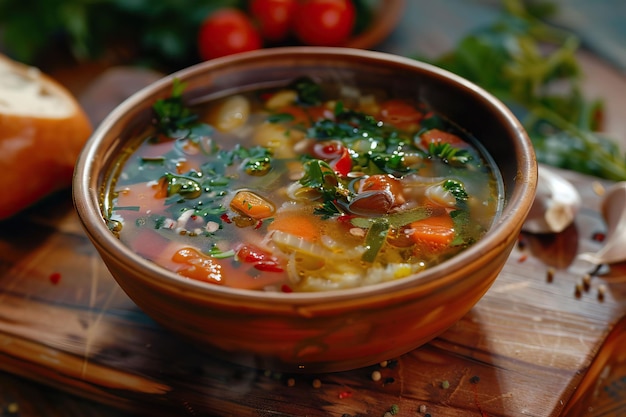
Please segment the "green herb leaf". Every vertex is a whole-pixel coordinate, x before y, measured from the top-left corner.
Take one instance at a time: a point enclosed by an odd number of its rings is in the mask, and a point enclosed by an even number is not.
[[[167,197],[178,195],[186,199],[193,199],[199,197],[202,193],[202,188],[200,183],[195,179],[185,176],[166,173],[161,179],[167,182]]]
[[[349,191],[343,187],[337,175],[327,162],[317,159],[306,160],[303,166],[304,170],[304,175],[299,181],[302,186],[318,190],[325,201],[331,201],[349,195]]]
[[[386,218],[378,218],[372,222],[372,224],[365,238],[366,251],[362,254],[362,260],[366,262],[372,262],[375,260],[378,253],[386,240],[390,225]]]
[[[451,193],[455,198],[459,202],[463,202],[468,199],[468,195],[462,182],[452,179],[446,179],[442,185],[443,189]]]
[[[431,142],[428,149],[428,154],[429,156],[438,158],[447,163],[453,165],[462,165],[472,161],[472,156],[467,150],[455,147],[448,143],[442,142],[435,143]]]
[[[173,79],[172,93],[170,97],[163,99],[159,99],[154,103],[153,108],[155,115],[155,124],[158,130],[163,133],[170,136],[177,131],[191,129],[198,119],[198,115],[192,112],[189,108],[184,105],[182,98],[182,94],[185,88],[185,84],[178,79]]]
[[[290,122],[294,120],[295,119],[294,115],[287,113],[275,113],[277,114],[272,114],[267,117],[267,121],[270,123],[281,123]]]
[[[538,7],[521,0],[505,0],[506,15],[493,24],[475,31],[460,41],[453,51],[431,62],[478,84],[496,96],[512,108],[525,127],[535,147],[538,161],[551,165],[617,181],[626,180],[626,155],[619,150],[614,140],[599,133],[602,105],[598,100],[589,101],[582,95],[582,74],[576,55],[581,40],[573,34],[549,25],[542,19],[559,11],[554,5]],[[447,150],[432,150],[438,154],[446,154]]]
[[[385,217],[390,227],[399,228],[413,222],[421,220],[430,216],[431,215],[427,209],[423,207],[417,207],[406,211],[390,214]],[[368,229],[378,220],[377,218],[355,217],[350,220],[352,226]]]
[[[320,85],[308,77],[302,77],[297,79],[290,83],[289,87],[294,89],[297,92],[298,100],[301,104],[310,105],[316,105],[322,102],[322,89]]]

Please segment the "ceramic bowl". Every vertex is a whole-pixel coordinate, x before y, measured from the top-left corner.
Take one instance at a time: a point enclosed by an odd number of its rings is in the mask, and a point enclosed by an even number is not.
[[[462,78],[415,60],[377,52],[343,48],[305,47],[286,47],[252,52],[209,61],[168,76],[136,93],[116,108],[98,127],[86,145],[76,167],[73,188],[75,207],[88,235],[119,285],[142,310],[163,326],[208,350],[212,355],[259,368],[292,372],[326,372],[353,369],[397,357],[422,345],[443,332],[468,312],[490,287],[505,264],[534,198],[537,178],[537,168],[532,146],[521,124],[504,105],[486,92]],[[103,190],[111,170],[130,137],[150,121],[154,100],[170,96],[174,77],[187,84],[185,100],[193,100],[222,91],[230,92],[290,80],[304,75],[348,83],[363,83],[393,92],[410,92],[431,105],[433,109],[459,124],[478,138],[495,161],[502,175],[504,208],[486,235],[470,248],[437,266],[413,276],[377,285],[319,293],[280,293],[234,289],[183,278],[144,259],[126,248],[107,228],[101,211]]]

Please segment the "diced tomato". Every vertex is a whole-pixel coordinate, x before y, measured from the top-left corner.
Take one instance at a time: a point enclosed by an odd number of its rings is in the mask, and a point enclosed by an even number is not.
[[[283,272],[284,270],[277,259],[271,255],[271,254],[249,244],[242,244],[236,251],[236,259],[242,262],[250,264],[256,269],[260,271],[271,272]]]
[[[327,140],[329,141],[318,142],[313,145],[312,155],[328,162],[332,169],[341,176],[347,176],[352,169],[352,159],[349,150],[338,140]]]
[[[236,258],[240,261],[246,263],[254,263],[263,261],[271,258],[270,254],[259,249],[251,245],[242,244],[236,251]]]
[[[392,99],[382,102],[380,105],[380,118],[384,123],[388,123],[402,130],[415,131],[419,128],[419,124],[423,117],[423,113],[407,101],[399,99]]]
[[[434,128],[427,131],[421,134],[420,137],[421,142],[417,145],[419,145],[426,149],[431,142],[436,144],[443,143],[447,143],[455,147],[467,147],[468,143],[458,136],[458,135],[438,129]]]
[[[254,268],[261,271],[270,272],[283,272],[284,270],[277,261],[261,261],[254,264]]]
[[[347,176],[351,172],[352,168],[352,159],[349,152],[347,148],[344,148],[342,153],[340,157],[334,160],[329,164],[333,170],[337,173],[342,176]]]

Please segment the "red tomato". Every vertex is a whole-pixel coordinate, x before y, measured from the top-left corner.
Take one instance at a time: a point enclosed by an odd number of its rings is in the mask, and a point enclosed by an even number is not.
[[[411,104],[405,101],[398,99],[392,99],[381,103],[380,110],[380,116],[382,121],[393,125],[400,129],[410,130],[414,130],[419,127],[419,123],[423,117],[423,113]]]
[[[236,251],[236,258],[240,261],[246,263],[251,263],[255,269],[262,271],[273,272],[283,272],[283,268],[280,266],[279,262],[268,253],[251,245],[242,244]]]
[[[305,44],[325,46],[336,46],[345,43],[352,33],[355,24],[356,16],[356,11],[353,3],[349,0],[304,0],[298,4],[294,18],[293,30],[298,39]]]
[[[447,143],[453,146],[458,147],[466,147],[469,145],[463,139],[456,135],[452,133],[433,128],[421,134],[420,138],[421,140],[421,145],[427,148],[430,143],[434,143],[436,144],[443,143]]]
[[[352,168],[352,159],[348,150],[344,148],[340,157],[332,161],[331,161],[330,165],[333,170],[342,176],[347,176],[351,172]]]
[[[251,0],[249,4],[249,9],[250,13],[255,20],[259,27],[260,32],[263,38],[275,42],[285,40],[290,32],[292,20],[297,6],[296,0]]]
[[[200,57],[204,60],[207,60],[246,51],[260,49],[262,45],[261,37],[246,14],[239,10],[230,8],[220,9],[209,15],[201,25],[198,35],[198,48]]]

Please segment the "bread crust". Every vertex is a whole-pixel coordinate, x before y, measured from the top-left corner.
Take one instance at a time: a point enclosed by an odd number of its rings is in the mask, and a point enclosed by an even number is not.
[[[86,114],[71,92],[50,77],[30,67],[11,60],[7,57],[0,55],[0,60],[12,71],[28,80],[40,84],[41,92],[54,95],[68,105],[66,114],[39,114],[35,112],[13,112],[6,108],[0,106],[0,172],[2,176],[2,190],[0,200],[0,220],[12,216],[54,192],[70,186],[75,163],[81,150],[92,131],[92,126]],[[38,109],[37,103],[32,103],[32,109]]]

